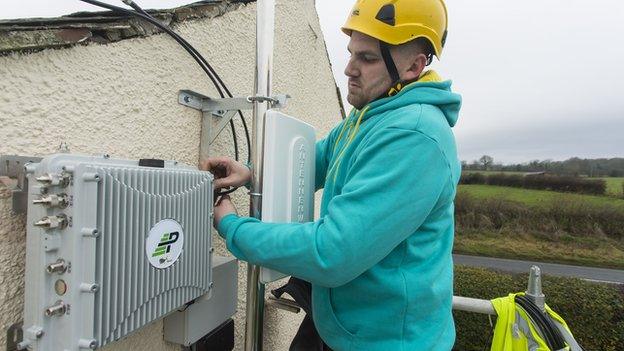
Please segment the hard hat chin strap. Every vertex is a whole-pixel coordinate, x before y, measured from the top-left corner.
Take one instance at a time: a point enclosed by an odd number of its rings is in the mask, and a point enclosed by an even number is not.
[[[393,59],[390,52],[390,45],[380,40],[379,42],[381,54],[384,61],[392,82],[391,86],[387,93],[387,96],[392,96],[398,93],[402,88],[402,84],[397,68]]]
[[[387,69],[391,79],[392,83],[390,88],[386,94],[387,97],[396,95],[405,86],[412,82],[405,82],[401,80],[395,63],[391,55],[390,51],[391,45],[383,41],[379,40],[380,50]],[[426,66],[429,66],[432,62],[433,58],[433,54],[429,53],[427,56],[427,61]]]

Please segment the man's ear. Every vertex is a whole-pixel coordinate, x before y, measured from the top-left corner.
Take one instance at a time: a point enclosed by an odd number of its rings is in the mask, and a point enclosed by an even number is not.
[[[411,60],[410,65],[407,70],[403,72],[404,76],[403,75],[402,80],[407,81],[413,81],[418,79],[424,70],[427,64],[428,59],[425,54],[420,53],[414,56]]]

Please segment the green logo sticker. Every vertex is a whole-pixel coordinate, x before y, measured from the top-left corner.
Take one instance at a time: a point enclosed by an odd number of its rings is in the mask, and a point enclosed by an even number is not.
[[[152,257],[156,257],[161,256],[171,251],[171,245],[178,241],[179,236],[179,232],[174,232],[170,233],[167,233],[162,236],[160,241],[157,246],[152,255]]]
[[[183,229],[179,222],[172,219],[163,219],[152,227],[146,239],[145,246],[145,250],[147,258],[152,266],[161,269],[167,268],[175,263],[181,255],[184,242]]]

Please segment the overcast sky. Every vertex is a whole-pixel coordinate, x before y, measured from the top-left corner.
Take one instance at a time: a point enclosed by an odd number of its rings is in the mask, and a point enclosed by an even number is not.
[[[454,80],[453,89],[463,95],[464,101],[459,123],[455,128],[461,159],[471,161],[486,153],[505,163],[545,159],[561,160],[574,156],[594,158],[599,157],[624,157],[624,30],[624,1],[618,0],[468,0],[446,0],[449,11],[449,38],[441,61],[432,65],[443,77]],[[339,30],[352,6],[352,0],[315,0],[337,82],[342,92],[346,92],[346,80],[343,73],[348,57],[346,47],[348,38]],[[97,9],[76,0],[23,0],[19,1],[4,1],[0,8],[0,18],[11,18],[57,16],[77,11]],[[164,8],[192,2],[188,0],[140,0],[140,4],[147,8]],[[108,1],[117,4],[121,1]]]

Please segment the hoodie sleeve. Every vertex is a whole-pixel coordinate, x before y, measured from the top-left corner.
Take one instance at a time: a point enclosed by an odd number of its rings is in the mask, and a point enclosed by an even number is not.
[[[346,182],[340,195],[335,196],[329,203],[327,213],[324,217],[310,223],[264,223],[252,218],[229,215],[222,219],[218,229],[227,242],[228,249],[239,259],[280,271],[309,281],[319,286],[332,287],[344,285],[372,267],[386,256],[398,245],[417,230],[436,206],[452,200],[452,184],[449,164],[435,141],[421,132],[394,128],[386,128],[373,137],[371,142],[363,148],[349,168]],[[440,202],[442,194],[448,195]]]

